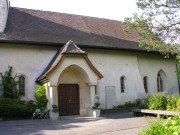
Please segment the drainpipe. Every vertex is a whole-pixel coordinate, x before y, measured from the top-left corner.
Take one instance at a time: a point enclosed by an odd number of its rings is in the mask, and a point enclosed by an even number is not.
[[[177,76],[178,81],[179,91],[179,95],[180,93],[180,82],[178,77]],[[178,65],[176,61],[176,72],[178,69]]]

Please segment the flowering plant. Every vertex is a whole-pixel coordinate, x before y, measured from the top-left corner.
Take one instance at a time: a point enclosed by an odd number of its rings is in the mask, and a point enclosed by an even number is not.
[[[36,109],[34,113],[33,114],[33,118],[36,119],[40,119],[49,118],[49,110],[45,109]]]

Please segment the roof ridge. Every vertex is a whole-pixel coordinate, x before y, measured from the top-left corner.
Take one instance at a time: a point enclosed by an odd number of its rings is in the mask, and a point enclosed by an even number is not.
[[[77,14],[67,13],[55,11],[46,10],[34,9],[27,8],[17,7],[9,7],[12,8],[20,9],[24,10],[28,10],[42,12],[46,12],[51,13],[62,14],[70,16],[85,17],[85,18],[94,19],[106,20],[109,21],[107,20],[112,21],[122,23],[122,21],[116,20],[105,18],[90,16],[83,15]]]

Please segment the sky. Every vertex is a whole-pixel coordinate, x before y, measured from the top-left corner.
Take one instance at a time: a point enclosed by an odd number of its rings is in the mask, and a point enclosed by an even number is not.
[[[132,16],[133,13],[137,11],[136,2],[138,0],[10,0],[10,5],[14,7],[19,7],[31,9],[35,9],[48,11],[52,11],[57,12],[74,14],[81,15],[96,17],[123,21],[124,19],[124,17],[128,17]]]

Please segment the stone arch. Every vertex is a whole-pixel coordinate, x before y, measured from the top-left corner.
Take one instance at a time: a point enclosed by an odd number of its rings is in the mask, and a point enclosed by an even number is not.
[[[89,83],[90,81],[90,79],[86,71],[81,67],[75,64],[74,64],[72,65],[71,65],[65,68],[61,73],[58,80],[58,84],[63,83],[61,84],[65,83],[67,84],[74,83]]]
[[[47,76],[49,80],[49,82],[53,85],[57,85],[59,83],[59,79],[61,75],[64,71],[68,69],[72,69],[77,72],[80,72],[81,73],[81,77],[84,76],[87,84],[92,83],[98,84],[97,83],[97,79],[98,81],[99,77],[92,69],[87,63],[86,60],[81,57],[73,57],[75,58],[68,57],[64,57],[61,63],[57,65],[55,69],[50,72]]]
[[[87,71],[81,66],[76,64],[72,64],[67,66],[62,69],[62,72],[59,73],[58,84],[57,82],[58,87],[56,99],[56,103],[59,104],[59,98],[58,93],[61,88],[60,86],[64,85],[68,86],[69,85],[77,84],[79,89],[78,88],[79,94],[79,114],[82,115],[88,115],[88,109],[86,108],[90,107],[90,89],[88,84],[93,80],[90,79],[91,75],[89,75]]]

